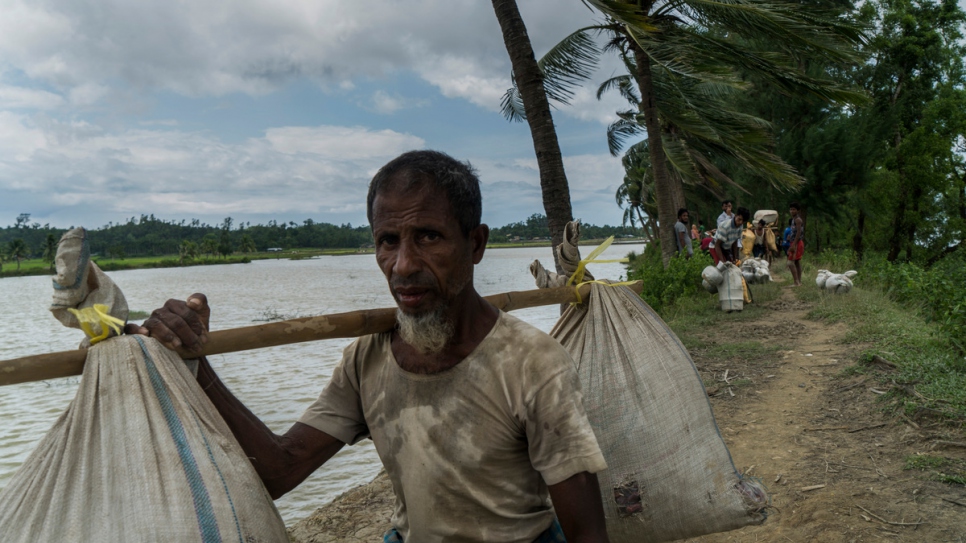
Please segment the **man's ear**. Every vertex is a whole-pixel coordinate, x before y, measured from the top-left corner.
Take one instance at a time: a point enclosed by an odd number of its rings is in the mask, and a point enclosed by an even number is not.
[[[484,224],[480,224],[470,232],[469,236],[472,244],[473,256],[473,263],[478,264],[482,259],[488,240],[490,231],[488,225]]]

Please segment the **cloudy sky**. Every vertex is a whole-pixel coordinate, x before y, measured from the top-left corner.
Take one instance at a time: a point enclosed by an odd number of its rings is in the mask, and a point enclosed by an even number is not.
[[[484,188],[484,220],[495,227],[543,212],[535,159],[527,125],[505,121],[499,113],[500,97],[509,85],[510,65],[491,3],[480,0],[411,0],[372,3],[335,0],[0,0],[0,225],[11,225],[19,213],[31,213],[31,221],[60,227],[83,225],[92,228],[148,213],[167,220],[195,219],[216,224],[229,215],[237,222],[297,221],[365,224],[364,196],[370,176],[387,160],[409,149],[433,148],[470,161],[479,169]],[[554,111],[577,218],[596,224],[619,224],[622,212],[613,201],[622,174],[620,161],[607,153],[604,130],[622,104],[617,95],[598,102],[587,88],[568,106]],[[579,0],[519,0],[538,57],[573,30],[596,20]],[[598,80],[614,74],[611,67],[603,67]]]

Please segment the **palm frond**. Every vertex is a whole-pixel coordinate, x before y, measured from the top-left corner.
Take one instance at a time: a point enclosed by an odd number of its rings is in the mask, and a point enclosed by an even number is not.
[[[501,112],[508,121],[515,122],[521,122],[527,119],[522,98],[516,85],[508,89],[503,96],[501,100]]]

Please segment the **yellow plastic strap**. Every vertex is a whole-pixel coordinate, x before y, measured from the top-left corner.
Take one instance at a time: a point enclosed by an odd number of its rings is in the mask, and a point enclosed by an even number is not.
[[[93,306],[81,309],[68,308],[68,311],[77,318],[83,331],[89,336],[91,345],[93,345],[107,338],[112,330],[119,335],[121,334],[121,326],[125,325],[124,321],[112,316],[108,312],[108,307],[103,304],[94,304]],[[95,332],[94,324],[98,326],[99,332]]]
[[[608,238],[586,258],[579,261],[577,268],[568,280],[567,285],[581,284],[585,273],[585,268],[588,263],[607,263],[628,262],[628,258],[603,260],[599,260],[595,259],[611,245],[614,240],[614,235]]]
[[[581,286],[589,284],[599,284],[610,287],[629,286],[635,283],[635,281],[628,281],[611,283],[600,280],[596,280],[592,281],[585,281],[575,286],[575,293],[577,300],[576,302],[571,302],[570,305],[575,306],[582,303],[582,299],[579,290]]]

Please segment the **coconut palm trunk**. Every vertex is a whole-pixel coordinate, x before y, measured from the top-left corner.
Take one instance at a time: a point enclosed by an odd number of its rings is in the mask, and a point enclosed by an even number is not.
[[[650,60],[637,44],[631,41],[631,48],[634,53],[636,62],[636,77],[641,95],[639,107],[644,117],[646,130],[648,135],[648,146],[655,191],[655,199],[657,204],[659,228],[658,236],[661,242],[663,264],[666,266],[676,251],[676,242],[674,238],[674,224],[676,220],[675,191],[672,186],[673,180],[669,172],[665,158],[658,113],[654,98]]]
[[[503,34],[504,40],[510,59],[515,80],[519,90],[530,129],[539,171],[543,202],[554,248],[562,242],[564,228],[567,222],[573,220],[569,187],[543,81],[543,75],[537,63],[524,22],[514,0],[493,0],[492,4]],[[555,258],[557,272],[562,274],[562,269]]]

